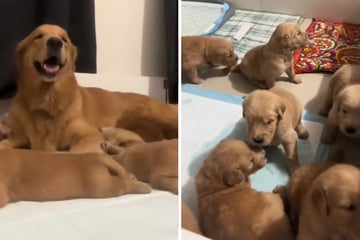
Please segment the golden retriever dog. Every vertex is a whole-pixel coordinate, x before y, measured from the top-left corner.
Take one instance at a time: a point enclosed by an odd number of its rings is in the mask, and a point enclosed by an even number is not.
[[[77,51],[65,30],[58,26],[45,24],[38,27],[19,43],[16,53],[19,76],[18,81],[18,91],[12,102],[9,110],[11,121],[11,132],[9,138],[0,144],[1,148],[16,147],[50,151],[61,150],[67,150],[74,152],[102,151],[100,145],[102,138],[98,128],[105,126],[115,126],[117,121],[121,120],[123,112],[131,111],[138,111],[159,119],[163,123],[173,126],[172,132],[176,135],[178,131],[176,126],[171,123],[177,123],[177,107],[165,104],[147,96],[131,93],[110,92],[99,88],[85,88],[78,85],[74,74]]]
[[[148,143],[139,141],[139,136],[135,134],[131,135],[131,131],[125,131],[121,129],[110,128],[106,128],[101,131],[108,133],[104,135],[107,140],[102,143],[102,148],[109,154],[113,155],[113,158],[118,162],[129,172],[134,174],[139,180],[150,183],[153,188],[170,191],[176,194],[178,193],[178,140],[176,139],[157,141]],[[113,131],[113,135],[111,135],[110,131]]]
[[[294,95],[287,91],[280,88],[275,87],[269,90],[255,90],[246,97],[243,106],[243,115],[246,120],[248,132],[247,135],[247,141],[252,145],[261,147],[270,146],[275,146],[282,144],[284,148],[288,162],[288,171],[292,172],[299,166],[297,150],[297,138],[304,139],[308,138],[308,132],[304,127],[301,120],[303,107],[300,102]]]
[[[185,229],[191,231],[200,235],[202,235],[202,233],[200,229],[198,221],[194,214],[188,206],[183,202],[182,201],[181,210],[181,227]]]
[[[261,168],[266,164],[265,151],[251,147],[246,142],[235,140],[222,140],[215,148],[204,162],[196,177],[196,185],[198,197],[199,215],[199,219],[200,227],[206,237],[216,240],[259,239],[273,240],[284,239],[294,239],[289,220],[285,212],[283,202],[279,194],[259,192],[251,188],[249,179],[249,175]]]
[[[359,77],[360,71],[360,67],[358,66],[348,64],[343,66],[338,70],[336,72],[331,79],[330,82],[320,114],[326,116],[328,113],[328,119],[325,126],[321,139],[323,143],[329,144],[335,141],[339,129],[345,136],[351,138],[360,138],[360,123],[359,119],[360,115],[360,97],[358,94],[360,90],[360,81]]]
[[[2,149],[0,152],[1,157],[0,166],[0,207],[4,206],[8,203],[19,201],[46,201],[63,200],[77,198],[103,198],[114,197],[129,193],[149,193],[151,190],[150,185],[136,180],[132,174],[127,173],[125,169],[109,156],[103,153],[80,153],[76,154],[62,153],[52,153],[41,151],[35,151],[15,149]]]
[[[351,165],[343,164],[337,164],[328,168],[317,176],[307,190],[303,198],[299,215],[299,227],[297,239],[302,240],[315,239],[319,240],[338,239],[351,240],[360,239],[360,224],[358,220],[360,216],[358,209],[360,202],[360,173],[359,169]]]
[[[186,37],[182,37],[182,71],[185,76],[189,79],[191,83],[198,84],[202,83],[203,79],[199,77],[198,73],[198,69],[201,65],[220,66],[227,66],[223,70],[224,74],[228,74],[233,66],[237,65],[238,58],[231,43],[227,40],[221,38],[205,36],[188,36]]]
[[[270,39],[265,45],[256,46],[256,47],[248,51],[244,56],[240,64],[235,67],[232,71],[242,73],[249,82],[260,88],[269,89],[273,87],[278,77],[285,72],[289,78],[289,81],[295,83],[301,83],[302,79],[294,74],[293,55],[294,50],[305,47],[308,43],[308,38],[306,33],[300,30],[300,29],[295,23],[285,22],[277,26]]]

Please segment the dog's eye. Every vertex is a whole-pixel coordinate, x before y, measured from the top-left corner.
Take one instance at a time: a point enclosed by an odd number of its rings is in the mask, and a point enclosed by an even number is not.
[[[271,119],[267,121],[266,124],[269,125],[273,123],[274,121],[275,120]]]
[[[347,110],[343,109],[342,108],[342,113],[345,114],[347,114]]]
[[[41,39],[43,36],[43,34],[40,34],[36,35],[34,39]]]
[[[346,206],[342,207],[348,211],[355,211],[356,209],[355,205],[350,203],[351,204],[344,205]]]
[[[68,42],[66,38],[65,37],[61,37],[62,41],[64,41],[66,44]]]

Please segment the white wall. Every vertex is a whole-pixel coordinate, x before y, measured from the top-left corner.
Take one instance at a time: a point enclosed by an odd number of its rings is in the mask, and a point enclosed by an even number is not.
[[[166,71],[165,33],[163,0],[95,0],[96,31],[97,37],[97,58],[98,76],[109,85],[113,82],[118,82],[117,86],[121,86],[123,91],[133,91],[154,96],[163,100],[164,96],[163,81]]]
[[[360,0],[226,0],[229,2],[233,3],[236,8],[247,9],[251,10],[272,12],[290,14],[295,15],[299,15],[308,18],[321,18],[328,19],[341,22],[360,23]]]

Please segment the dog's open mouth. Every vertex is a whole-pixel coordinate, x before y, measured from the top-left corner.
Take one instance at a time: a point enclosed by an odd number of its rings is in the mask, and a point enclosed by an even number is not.
[[[42,62],[36,61],[34,64],[37,71],[42,75],[50,79],[55,77],[59,71],[60,71],[63,66],[63,64],[61,64],[59,58],[55,56],[50,56],[50,57],[41,63]]]

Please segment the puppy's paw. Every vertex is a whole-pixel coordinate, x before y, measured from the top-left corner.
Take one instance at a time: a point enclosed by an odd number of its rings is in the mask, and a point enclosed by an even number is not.
[[[292,79],[290,79],[290,83],[291,82],[298,84],[302,83],[302,81],[303,81],[301,77],[297,76],[293,76],[295,77]]]
[[[198,77],[191,80],[191,82],[195,84],[199,84],[203,83],[204,79]]]
[[[304,128],[300,129],[299,128],[298,134],[298,138],[303,139],[307,139],[309,136],[309,132]]]

